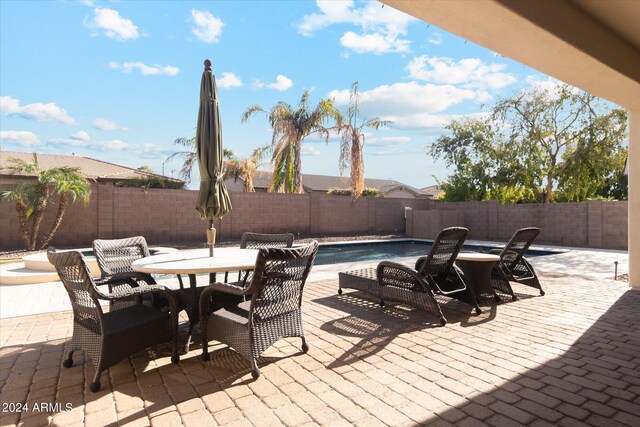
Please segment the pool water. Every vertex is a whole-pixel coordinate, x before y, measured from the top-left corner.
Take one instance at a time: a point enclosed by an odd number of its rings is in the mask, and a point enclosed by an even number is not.
[[[95,256],[93,250],[83,250],[85,251],[81,251],[81,253],[83,256],[84,257],[93,257]],[[158,253],[160,251],[157,249],[149,249],[150,255],[154,255]]]
[[[425,241],[403,240],[401,241],[338,244],[320,245],[316,259],[315,265],[322,265],[363,261],[370,261],[381,260],[404,257],[417,257],[427,255],[431,248],[433,242]],[[487,252],[492,249],[496,249],[496,246],[463,245],[462,251]],[[542,256],[561,253],[561,251],[528,250],[525,255],[529,257]]]

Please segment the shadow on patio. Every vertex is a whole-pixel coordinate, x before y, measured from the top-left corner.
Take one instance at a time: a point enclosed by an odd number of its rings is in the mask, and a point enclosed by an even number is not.
[[[380,306],[356,293],[335,296],[336,281],[308,283],[304,304],[306,332],[311,349],[306,355],[300,352],[300,339],[281,339],[260,362],[262,378],[252,381],[247,361],[222,345],[212,346],[212,361],[203,363],[197,345],[174,366],[163,348],[142,352],[103,373],[103,390],[95,394],[87,391],[94,367],[77,351],[73,368],[61,368],[65,340],[70,333],[71,314],[63,313],[3,319],[0,355],[2,403],[70,403],[73,409],[2,414],[2,426],[20,422],[30,425],[182,424],[186,425],[271,424],[300,425],[304,424],[401,425],[440,423],[487,425],[530,424],[537,419],[555,425],[577,424],[640,425],[640,336],[638,332],[640,292],[629,291],[620,282],[546,278],[544,298],[519,286],[520,300],[482,304],[483,313],[476,317],[471,306],[444,298],[443,311],[450,323],[440,328],[432,315],[400,305]]]

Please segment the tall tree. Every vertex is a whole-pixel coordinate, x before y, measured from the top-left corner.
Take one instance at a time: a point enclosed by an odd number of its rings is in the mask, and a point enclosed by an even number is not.
[[[190,183],[193,166],[197,164],[197,154],[196,137],[194,136],[190,138],[181,137],[174,140],[174,144],[175,144],[184,148],[171,154],[165,161],[166,162],[170,161],[176,158],[182,159],[182,164],[178,177]],[[224,159],[230,159],[234,158],[233,151],[225,148],[223,151],[223,155]]]
[[[361,195],[364,189],[364,168],[363,149],[365,142],[365,137],[363,133],[363,128],[369,128],[377,130],[381,127],[388,125],[389,121],[382,120],[378,117],[370,118],[361,118],[358,116],[360,112],[359,103],[359,82],[357,81],[352,84],[349,102],[347,109],[346,120],[338,128],[341,135],[341,141],[339,162],[340,174],[350,167],[351,191],[356,200]]]
[[[257,113],[265,113],[273,130],[271,146],[273,150],[272,158],[273,168],[273,179],[270,191],[282,191],[290,193],[303,193],[302,180],[302,169],[301,152],[304,139],[311,134],[318,133],[328,142],[331,129],[323,125],[331,118],[340,123],[342,118],[338,110],[334,106],[333,101],[324,98],[312,109],[310,104],[308,91],[304,91],[296,109],[283,102],[279,102],[268,112],[258,105],[250,106],[242,115],[241,120],[244,124],[248,119]]]
[[[31,162],[26,162],[19,160],[14,161],[13,170],[36,175],[36,183],[21,183],[11,190],[3,191],[1,194],[4,199],[15,201],[19,222],[20,234],[27,250],[44,249],[50,242],[62,221],[69,201],[74,202],[78,199],[82,199],[86,207],[90,196],[90,184],[77,168],[61,167],[46,169],[41,168],[35,152]],[[56,216],[50,229],[38,244],[38,239],[45,212],[54,194],[58,194],[58,204]]]
[[[605,192],[605,180],[611,189],[615,184],[626,149],[622,145],[626,137],[626,112],[603,106],[596,97],[561,83],[553,91],[538,87],[523,91],[516,96],[497,102],[487,120],[462,120],[452,122],[447,128],[449,134],[440,136],[429,152],[436,157],[444,157],[447,165],[456,167],[454,173],[444,185],[445,191],[455,189],[456,198],[476,200],[491,197],[506,201],[516,200],[549,202],[554,199],[554,191],[560,190],[562,199],[581,200]]]
[[[225,178],[232,177],[236,181],[241,178],[244,183],[244,192],[255,192],[255,189],[253,185],[253,179],[258,167],[260,167],[264,153],[271,148],[267,146],[254,149],[251,156],[243,159],[230,159],[225,162]]]

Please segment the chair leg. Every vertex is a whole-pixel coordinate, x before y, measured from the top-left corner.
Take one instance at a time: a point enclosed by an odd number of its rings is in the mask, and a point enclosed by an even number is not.
[[[251,363],[251,374],[254,379],[258,379],[261,374],[257,364],[256,358],[253,358],[252,356]]]
[[[302,342],[302,349],[303,353],[307,353],[309,349],[309,347],[304,336],[302,338],[301,336]]]
[[[99,391],[101,387],[100,378],[101,374],[101,370],[96,370],[96,372],[94,376],[93,381],[90,386],[90,390],[91,392],[95,392]]]
[[[72,367],[73,365],[73,360],[72,356],[74,352],[72,349],[70,352],[69,350],[67,357],[63,362],[63,367],[68,368]]]

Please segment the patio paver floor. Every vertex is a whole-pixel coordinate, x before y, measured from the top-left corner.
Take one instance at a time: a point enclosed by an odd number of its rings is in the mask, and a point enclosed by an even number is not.
[[[423,424],[472,426],[543,425],[640,425],[640,292],[629,290],[626,283],[573,277],[541,277],[546,296],[540,298],[535,290],[515,284],[520,300],[497,303],[486,300],[481,315],[476,316],[469,305],[444,299],[443,310],[450,323],[440,328],[432,315],[406,306],[390,304],[380,308],[376,302],[357,292],[337,296],[337,280],[308,282],[303,306],[309,353],[300,353],[300,339],[283,339],[268,351],[260,364],[262,376],[253,382],[248,362],[220,344],[212,346],[212,361],[202,363],[198,347],[181,356],[180,365],[170,364],[168,348],[142,352],[101,374],[102,390],[93,394],[88,389],[94,370],[81,351],[75,352],[73,368],[61,368],[65,343],[72,330],[71,312],[35,315],[2,319],[0,330],[1,425],[198,425],[320,425],[395,426]],[[29,412],[6,411],[8,403],[26,403]],[[63,407],[42,408],[41,404],[58,404]]]

